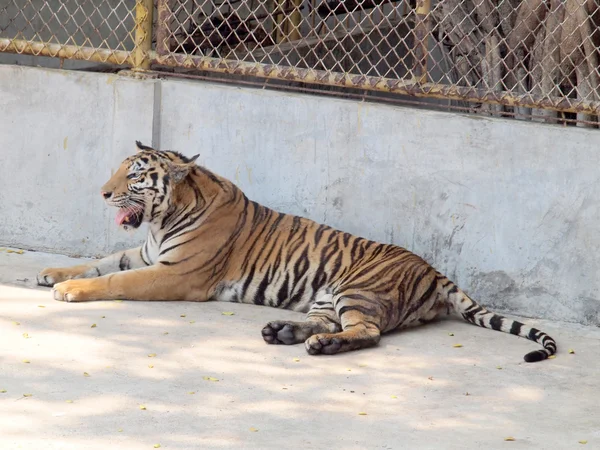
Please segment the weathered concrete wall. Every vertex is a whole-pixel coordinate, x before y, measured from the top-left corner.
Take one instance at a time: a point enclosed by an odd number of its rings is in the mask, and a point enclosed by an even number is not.
[[[190,154],[201,153],[200,163],[238,183],[252,199],[279,210],[302,215],[366,237],[398,244],[419,253],[485,304],[497,309],[528,315],[600,325],[599,267],[600,239],[597,232],[600,215],[600,135],[598,131],[556,127],[506,120],[486,119],[316,97],[183,81],[141,81],[94,74],[71,74],[33,69],[21,69],[21,77],[10,86],[3,82],[10,74],[0,67],[0,103],[8,93],[16,100],[0,110],[0,127],[6,148],[0,156],[9,178],[0,178],[0,243],[79,254],[102,253],[123,245],[127,238],[110,223],[114,214],[99,200],[98,189],[123,156],[129,153],[134,138]],[[63,149],[64,137],[69,136],[68,150]],[[20,120],[7,125],[16,114]]]
[[[77,255],[99,255],[130,244],[131,236],[111,225],[114,213],[105,206],[99,194],[100,188],[108,178],[118,162],[131,153],[135,139],[151,140],[153,117],[154,87],[152,82],[128,79],[124,77],[0,65],[0,134],[1,138],[0,165],[3,169],[0,178],[0,242],[24,248],[44,250]],[[140,239],[141,233],[133,239]]]

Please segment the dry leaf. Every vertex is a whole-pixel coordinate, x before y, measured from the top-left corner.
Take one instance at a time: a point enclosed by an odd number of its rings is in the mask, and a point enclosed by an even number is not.
[[[254,432],[260,431],[259,430],[253,427],[251,427],[250,426],[249,431]]]
[[[1,391],[0,389],[0,393],[5,393],[8,391],[4,389],[2,389]]]
[[[24,360],[21,362],[28,364],[31,362],[28,360]]]
[[[66,400],[65,403],[73,403],[73,400]]]
[[[168,335],[169,333],[168,332],[164,332],[163,335]]]
[[[196,322],[195,321],[193,320],[188,323],[192,324]]]
[[[118,432],[123,432],[123,429],[118,429]]]
[[[180,317],[186,317],[186,314],[181,314]]]
[[[359,367],[367,367],[367,364],[359,364]]]
[[[397,399],[398,397],[396,395],[392,395],[391,398],[393,399]]]
[[[141,410],[145,410],[147,409],[145,405],[140,405],[139,408]]]
[[[155,357],[156,355],[156,353],[151,353],[146,356],[150,357]]]
[[[97,326],[95,323],[91,325],[91,328],[96,328]]]
[[[148,365],[149,368],[154,368],[154,365]]]
[[[513,437],[507,437],[503,439],[505,440],[503,441],[513,441],[517,440]]]
[[[350,371],[352,370],[348,368],[348,369],[345,370]]]
[[[586,445],[584,444],[587,444],[588,441],[586,440],[579,440],[578,443]]]
[[[433,381],[433,376],[429,376],[428,379],[428,380]]]
[[[551,355],[547,358],[550,359],[555,359],[556,357],[556,355]]]
[[[358,415],[363,415],[363,416],[368,414],[365,412],[359,412]]]
[[[573,349],[569,349],[568,352],[570,354],[575,354],[575,351]]]
[[[500,370],[504,369],[500,366],[495,367],[499,370]]]
[[[114,300],[114,302],[121,303],[124,301],[119,299],[118,300]]]
[[[29,333],[23,333],[23,337],[27,339],[32,338],[27,334]]]
[[[106,318],[106,316],[102,315],[104,316],[101,316],[102,319]]]
[[[448,333],[449,336],[454,336],[454,333],[450,333],[452,332]]]
[[[160,444],[156,444],[152,447],[156,448],[160,448],[162,446]]]
[[[90,374],[86,372],[84,372],[83,375],[85,377],[90,377]]]
[[[219,379],[213,377],[205,376],[203,377],[202,378],[207,381],[218,382],[219,380]]]
[[[13,324],[18,326],[19,324],[20,326],[20,322],[14,321]]]
[[[298,358],[293,358],[294,363],[295,362],[299,362],[301,360]]]
[[[226,312],[222,312],[222,315],[229,316],[231,316],[235,314],[234,312],[224,311]]]
[[[39,308],[45,308],[45,306],[43,305],[38,305]]]
[[[454,348],[458,348],[462,347],[462,344],[454,344],[453,346]]]
[[[188,392],[189,395],[193,395],[197,392],[193,391]]]
[[[32,397],[33,394],[29,393],[25,394],[22,395],[25,397]]]

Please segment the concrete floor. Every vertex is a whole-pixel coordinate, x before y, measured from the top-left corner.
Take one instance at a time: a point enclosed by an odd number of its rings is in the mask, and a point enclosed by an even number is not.
[[[71,264],[74,260],[60,256],[29,252],[8,254],[4,248],[0,256],[0,449],[153,449],[157,444],[166,449],[285,449],[351,449],[600,448],[600,330],[569,324],[532,321],[556,338],[560,347],[556,359],[534,364],[523,363],[522,355],[538,346],[522,339],[451,320],[384,337],[377,348],[328,357],[307,355],[302,346],[267,346],[259,335],[263,324],[272,319],[300,319],[303,315],[265,307],[219,303],[172,303],[100,302],[70,304],[52,301],[49,289],[34,287],[35,273],[46,266]]]

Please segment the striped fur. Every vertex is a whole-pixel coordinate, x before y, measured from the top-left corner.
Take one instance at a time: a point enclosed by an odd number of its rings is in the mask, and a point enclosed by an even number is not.
[[[541,344],[544,348],[525,355],[526,362],[543,360],[556,352],[556,343],[550,336],[536,329],[488,311],[418,256],[401,247],[375,242],[348,234],[303,218],[276,212],[248,199],[233,183],[211,172],[178,153],[151,149],[138,143],[138,152],[124,161],[120,168],[102,189],[108,203],[118,207],[127,225],[136,227],[143,222],[149,222],[148,238],[142,247],[115,254],[99,261],[71,268],[47,269],[38,274],[38,284],[53,285],[56,300],[75,301],[123,298],[134,300],[215,300],[258,304],[307,312],[305,322],[274,321],[262,329],[263,340],[271,344],[294,344],[304,342],[309,354],[331,354],[376,345],[382,333],[450,315],[458,316],[475,325],[517,335]]]

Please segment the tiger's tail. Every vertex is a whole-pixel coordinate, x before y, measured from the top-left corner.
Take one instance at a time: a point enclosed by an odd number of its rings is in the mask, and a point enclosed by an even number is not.
[[[467,321],[475,325],[512,334],[537,342],[543,346],[543,350],[536,350],[526,354],[523,359],[527,362],[535,362],[543,360],[556,353],[557,348],[556,341],[546,333],[515,320],[503,317],[486,309],[468,296],[452,282],[446,278],[442,283],[443,288],[446,292],[448,300],[455,313]]]

